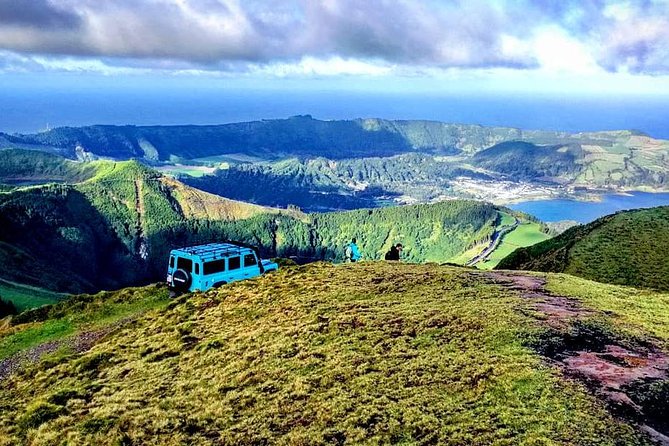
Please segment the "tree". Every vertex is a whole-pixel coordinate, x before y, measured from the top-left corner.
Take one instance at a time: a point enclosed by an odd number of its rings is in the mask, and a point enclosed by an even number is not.
[[[3,318],[9,315],[14,315],[18,313],[18,312],[15,306],[12,301],[3,299],[0,295],[0,318]]]

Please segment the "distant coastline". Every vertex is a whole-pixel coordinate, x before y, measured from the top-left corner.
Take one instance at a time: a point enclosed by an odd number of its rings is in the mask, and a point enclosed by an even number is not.
[[[387,119],[423,120],[568,132],[572,133],[624,129],[636,129],[653,137],[669,139],[669,127],[664,117],[669,116],[669,103],[666,99],[643,96],[608,97],[594,98],[551,96],[532,97],[507,94],[485,95],[471,93],[466,95],[388,94],[348,91],[280,91],[244,89],[240,90],[226,89],[217,90],[189,88],[182,89],[150,87],[125,91],[117,87],[112,90],[70,88],[66,91],[57,88],[36,90],[27,87],[0,90],[0,114],[3,118],[1,131],[9,133],[35,133],[50,127],[72,126],[76,127],[96,124],[117,125],[206,125],[279,118],[308,114],[320,119],[354,119],[360,117],[379,117]]]

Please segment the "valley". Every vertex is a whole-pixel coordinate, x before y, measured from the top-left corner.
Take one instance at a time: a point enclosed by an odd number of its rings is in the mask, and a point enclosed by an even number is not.
[[[0,446],[669,446],[669,0],[542,1],[162,0],[0,0]]]
[[[489,258],[497,248],[506,250],[506,238],[494,239],[511,222],[527,223],[538,238],[546,238],[548,229],[530,216],[488,203],[469,200],[452,200],[431,204],[359,209],[342,212],[306,213],[294,208],[286,209],[266,207],[225,198],[189,186],[135,161],[109,161],[74,162],[58,156],[37,151],[7,150],[1,152],[0,179],[14,178],[19,169],[25,176],[33,166],[36,181],[46,172],[57,172],[60,179],[68,181],[15,188],[0,194],[0,256],[7,267],[0,272],[0,279],[58,292],[77,293],[113,289],[163,280],[167,255],[171,248],[218,240],[234,240],[258,246],[263,256],[293,258],[301,262],[323,260],[343,262],[344,247],[353,237],[357,237],[365,260],[381,260],[392,244],[400,242],[405,246],[404,259],[410,262],[459,262],[463,264],[477,257],[493,268],[500,256]]]
[[[519,201],[562,198],[596,199],[603,193],[639,190],[667,192],[669,143],[632,131],[617,131],[570,133],[445,123],[433,121],[395,121],[379,119],[362,119],[342,121],[323,121],[307,116],[210,126],[98,126],[56,129],[33,135],[0,135],[0,148],[29,148],[62,155],[72,159],[106,158],[116,160],[137,159],[195,187],[230,198],[275,207],[297,206],[308,212],[433,202],[456,198],[484,200],[503,205]]]

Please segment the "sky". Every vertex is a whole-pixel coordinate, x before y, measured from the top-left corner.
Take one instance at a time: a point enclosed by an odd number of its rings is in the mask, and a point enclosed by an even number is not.
[[[0,81],[7,88],[23,86],[38,88],[51,85],[106,86],[122,85],[140,87],[151,85],[175,86],[218,85],[252,89],[304,89],[387,91],[508,93],[598,95],[620,94],[669,95],[669,0],[489,0],[49,0],[0,0]]]

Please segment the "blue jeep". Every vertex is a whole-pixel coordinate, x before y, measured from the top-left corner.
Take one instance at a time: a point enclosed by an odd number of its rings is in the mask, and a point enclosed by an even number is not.
[[[171,250],[170,254],[167,277],[167,282],[170,288],[177,292],[204,291],[232,282],[255,277],[279,268],[277,264],[268,260],[262,260],[255,248],[233,243],[212,243],[203,245],[189,247]]]

